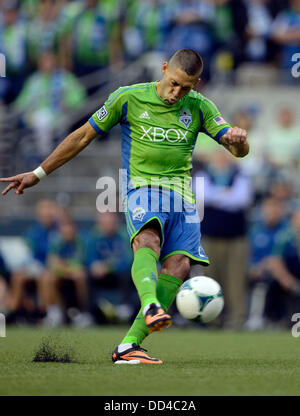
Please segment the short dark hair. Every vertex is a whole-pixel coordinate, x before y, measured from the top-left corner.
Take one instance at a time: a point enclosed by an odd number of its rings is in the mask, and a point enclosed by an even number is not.
[[[197,75],[202,73],[203,67],[203,61],[200,55],[195,51],[191,49],[182,49],[175,52],[169,60],[169,64],[172,66],[178,67],[189,75]]]

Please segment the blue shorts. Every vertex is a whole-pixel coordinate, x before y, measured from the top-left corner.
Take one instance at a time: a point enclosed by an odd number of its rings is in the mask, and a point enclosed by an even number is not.
[[[127,228],[130,238],[130,243],[146,224],[156,219],[160,225],[161,231],[161,250],[160,261],[162,262],[168,257],[175,254],[183,254],[190,258],[192,263],[200,263],[205,266],[209,266],[209,260],[204,251],[200,243],[201,236],[200,227],[200,220],[197,211],[196,206],[185,201],[180,194],[171,190],[153,187],[141,187],[141,188],[130,190],[127,195],[124,202],[124,209],[126,217]]]

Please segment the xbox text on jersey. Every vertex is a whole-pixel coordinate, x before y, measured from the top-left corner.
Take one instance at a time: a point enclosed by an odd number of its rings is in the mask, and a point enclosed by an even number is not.
[[[155,141],[160,142],[166,140],[171,143],[180,142],[184,141],[188,143],[188,138],[186,137],[188,132],[188,130],[184,131],[179,129],[176,129],[172,128],[167,130],[163,128],[159,127],[153,127],[145,128],[144,126],[140,126],[142,130],[143,134],[140,138],[142,140],[146,138],[147,138],[151,141]]]

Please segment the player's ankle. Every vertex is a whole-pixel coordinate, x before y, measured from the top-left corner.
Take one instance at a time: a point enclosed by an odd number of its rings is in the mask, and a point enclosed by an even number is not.
[[[125,351],[130,348],[132,348],[133,344],[134,343],[122,343],[120,344],[119,344],[117,348],[118,348],[118,352],[121,353]]]
[[[143,315],[146,316],[146,315],[149,311],[150,309],[155,308],[161,308],[161,305],[157,302],[150,302],[152,303],[148,303],[143,309]]]

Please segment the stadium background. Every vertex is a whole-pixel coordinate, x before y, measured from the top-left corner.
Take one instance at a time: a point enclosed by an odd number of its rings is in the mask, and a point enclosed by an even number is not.
[[[193,175],[207,178],[203,227],[203,244],[213,263],[211,270],[192,269],[192,275],[204,272],[221,282],[224,289],[227,308],[219,322],[212,324],[219,327],[251,330],[271,327],[288,328],[292,313],[299,312],[299,294],[300,262],[297,251],[299,184],[300,132],[299,117],[299,76],[294,68],[293,55],[300,52],[300,1],[236,0],[185,1],[165,0],[8,1],[0,0],[0,52],[6,57],[6,77],[0,78],[0,176],[7,176],[34,169],[66,134],[83,123],[95,111],[101,107],[108,94],[120,86],[159,79],[161,62],[179,48],[194,48],[204,57],[205,70],[198,90],[215,101],[226,120],[248,130],[251,153],[243,160],[234,160],[225,155],[213,141],[201,133],[195,149]],[[26,191],[20,198],[11,193],[1,198],[0,223],[1,276],[0,281],[0,309],[6,314],[8,323],[54,326],[67,322],[76,326],[110,323],[130,322],[138,306],[134,288],[130,280],[131,257],[122,215],[98,215],[96,209],[96,182],[99,177],[110,176],[118,180],[121,145],[118,125],[105,137],[95,141],[77,157],[34,188]],[[77,284],[66,282],[58,288],[63,297],[63,310],[43,296],[46,287],[53,287],[54,276],[61,281],[66,274],[55,269],[53,261],[68,260],[68,274]],[[176,325],[186,325],[173,309]],[[46,225],[36,224],[42,215]],[[290,248],[294,251],[293,260],[289,258]],[[273,263],[268,261],[270,254],[275,255]],[[75,293],[84,293],[87,289],[86,298]]]

